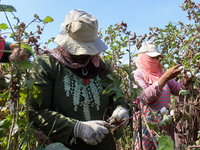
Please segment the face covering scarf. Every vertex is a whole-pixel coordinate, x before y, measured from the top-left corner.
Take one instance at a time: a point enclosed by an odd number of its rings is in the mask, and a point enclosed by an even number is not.
[[[145,53],[140,53],[142,54],[138,54],[138,59],[137,57],[136,63],[137,69],[141,72],[142,72],[145,82],[149,84],[152,84],[160,78],[163,74],[162,65],[161,65],[159,60],[157,59],[153,59]]]
[[[52,50],[48,49],[44,50],[40,55],[44,54],[48,54],[52,56],[63,64],[67,66],[70,70],[78,76],[85,79],[93,78],[99,74],[102,70],[103,69],[100,62],[100,58],[98,54],[97,55],[89,56],[91,57],[86,56],[87,60],[84,61],[80,63],[74,63],[70,55],[70,54],[65,51],[62,47],[58,46]],[[83,74],[83,67],[86,71],[87,69],[88,74],[86,75]],[[78,58],[73,58],[74,60],[78,60],[80,58],[76,57]],[[81,57],[82,59],[84,58],[82,57]]]

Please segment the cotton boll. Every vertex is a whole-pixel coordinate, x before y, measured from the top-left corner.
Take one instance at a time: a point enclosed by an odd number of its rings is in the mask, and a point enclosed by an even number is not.
[[[166,107],[162,107],[160,111],[161,115],[167,115],[168,113],[168,109]]]
[[[189,79],[190,77],[191,79],[192,75],[190,71],[187,71],[186,74]]]
[[[171,116],[174,116],[174,110],[171,110],[170,113]]]
[[[181,69],[185,67],[181,66],[177,69]]]
[[[182,66],[181,66],[177,69],[183,69],[181,72],[182,74],[184,71],[184,67]]]

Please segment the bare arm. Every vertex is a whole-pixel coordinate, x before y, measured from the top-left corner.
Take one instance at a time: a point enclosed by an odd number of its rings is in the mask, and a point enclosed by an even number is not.
[[[179,69],[178,69],[180,66],[180,64],[179,64],[175,66],[166,71],[158,80],[159,88],[160,91],[162,91],[162,90],[165,85],[169,80],[174,78],[179,74],[180,74],[183,68]]]

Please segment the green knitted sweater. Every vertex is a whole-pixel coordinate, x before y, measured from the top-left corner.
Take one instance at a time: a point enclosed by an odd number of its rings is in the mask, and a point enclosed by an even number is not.
[[[114,140],[111,134],[107,135],[105,139],[99,144],[94,146],[88,145],[80,139],[76,139],[77,144],[70,145],[69,142],[72,137],[69,137],[77,120],[83,121],[92,120],[105,120],[103,118],[106,108],[112,107],[106,111],[106,115],[111,116],[112,112],[116,107],[121,106],[128,108],[127,104],[124,100],[124,98],[120,98],[114,101],[112,96],[107,96],[102,94],[103,89],[106,89],[99,82],[99,80],[106,79],[106,75],[107,75],[105,70],[101,71],[95,78],[89,79],[89,84],[85,84],[84,79],[80,78],[70,71],[67,67],[51,56],[47,54],[43,54],[35,60],[35,68],[30,71],[31,77],[35,80],[35,84],[41,89],[43,101],[40,107],[33,98],[30,102],[29,113],[31,122],[33,121],[36,128],[40,128],[47,136],[51,130],[50,137],[54,142],[61,142],[66,146],[71,149],[81,149],[110,150],[115,150],[116,148]],[[109,66],[105,61],[101,60],[102,66],[104,67]]]

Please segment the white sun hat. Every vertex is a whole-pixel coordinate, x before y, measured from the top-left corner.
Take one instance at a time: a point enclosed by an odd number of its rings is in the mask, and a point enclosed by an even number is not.
[[[146,44],[142,45],[143,46],[139,49],[138,54],[142,53],[146,53],[147,55],[151,57],[155,57],[160,56],[162,58],[163,58],[165,57],[161,54],[156,46],[152,44],[150,44],[144,43]]]
[[[78,9],[73,9],[75,10],[72,10],[66,15],[65,22],[61,24],[61,28],[60,32],[54,41],[56,43],[68,52],[73,55],[95,55],[106,50],[108,48],[107,47],[103,42],[97,35],[98,29],[98,20],[92,15],[82,10]]]

